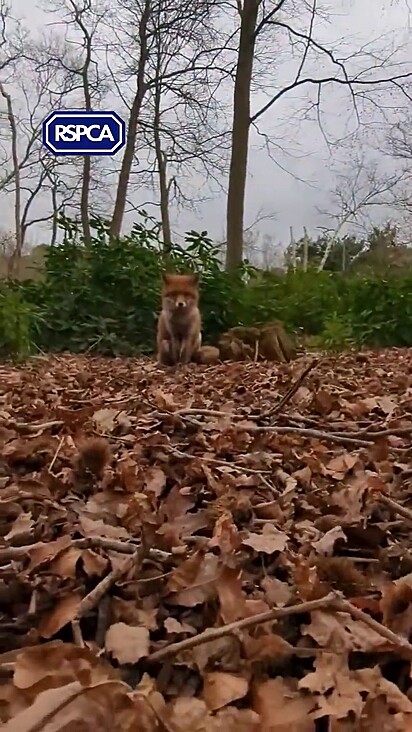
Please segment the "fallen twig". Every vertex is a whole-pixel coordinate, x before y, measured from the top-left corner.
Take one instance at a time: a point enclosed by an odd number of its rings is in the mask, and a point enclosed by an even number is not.
[[[73,637],[75,644],[82,648],[84,648],[84,642],[79,620],[73,620],[71,624]]]
[[[64,434],[60,439],[59,443],[52,460],[48,469],[48,473],[52,474],[52,470],[53,468],[60,451],[64,441],[65,437]]]
[[[188,638],[178,642],[169,644],[159,650],[154,652],[147,657],[147,661],[152,662],[162,661],[166,658],[176,655],[181,652],[236,632],[243,629],[267,622],[299,613],[304,613],[327,608],[332,606],[336,600],[336,594],[330,593],[322,598],[281,608],[277,608],[242,619],[217,628],[210,628],[193,637]]]
[[[354,605],[350,602],[346,600],[336,599],[333,607],[338,611],[349,613],[351,617],[362,622],[380,635],[385,638],[406,657],[410,660],[412,659],[412,645],[404,638],[395,633],[391,630]]]
[[[32,432],[43,431],[56,427],[60,427],[64,425],[64,422],[61,420],[53,420],[48,422],[42,423],[27,423],[17,422],[13,420],[2,420],[5,426],[13,428],[20,431]]]
[[[286,405],[297,391],[306,377],[312,369],[320,363],[318,358],[312,360],[305,370],[300,374],[281,399],[274,407],[259,415],[255,415],[254,418],[265,419],[275,415]]]
[[[406,519],[412,522],[412,511],[389,497],[385,495],[379,495],[378,498],[379,501],[390,508],[396,513]]]
[[[125,560],[120,566],[113,570],[104,578],[97,585],[80,603],[75,617],[72,621],[79,621],[82,617],[93,609],[94,609],[110,588],[116,581],[130,570],[134,566],[142,562],[143,558],[143,553],[139,547],[139,550]]]
[[[98,608],[98,613],[95,640],[97,647],[103,647],[106,634],[107,630],[109,626],[109,620],[110,598],[106,595],[100,602]]]
[[[405,639],[395,633],[381,623],[377,621],[348,601],[339,598],[332,592],[322,598],[282,608],[277,608],[216,628],[207,629],[196,636],[174,643],[169,644],[163,648],[150,654],[146,659],[150,662],[158,662],[197,646],[237,632],[246,628],[295,614],[330,609],[350,614],[353,618],[362,622],[391,643],[405,657],[412,660],[412,645]]]
[[[73,540],[71,546],[83,549],[90,548],[102,548],[126,554],[134,554],[140,545],[135,543],[124,541],[118,541],[101,537],[89,537],[87,538]],[[43,545],[43,542],[38,542],[30,545],[26,545],[17,547],[7,547],[0,550],[0,562],[20,559],[26,556],[30,551]],[[157,561],[163,561],[170,558],[171,554],[160,549],[152,548],[148,550],[148,557]],[[51,557],[50,560],[54,559],[56,557]]]
[[[267,470],[261,470],[250,468],[246,466],[240,466],[226,460],[214,458],[202,455],[185,453],[171,446],[161,446],[171,454],[179,458],[191,459],[195,459],[203,462],[225,467],[230,467],[233,471],[245,474],[255,474],[261,476],[263,481],[263,473],[270,474],[271,471]]]
[[[247,426],[247,432],[271,432],[275,434],[291,434],[291,433],[307,437],[328,440],[336,443],[362,447],[370,447],[371,442],[365,440],[354,438],[314,429],[293,427],[294,426]],[[232,427],[241,428],[241,425],[234,424]]]

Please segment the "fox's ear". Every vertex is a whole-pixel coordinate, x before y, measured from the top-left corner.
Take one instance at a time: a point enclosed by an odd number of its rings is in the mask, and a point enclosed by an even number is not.
[[[170,275],[166,272],[162,272],[162,279],[165,284],[168,284]]]
[[[200,276],[199,278],[199,273],[192,273],[190,276],[190,278],[193,283],[193,284],[197,285],[199,282]]]

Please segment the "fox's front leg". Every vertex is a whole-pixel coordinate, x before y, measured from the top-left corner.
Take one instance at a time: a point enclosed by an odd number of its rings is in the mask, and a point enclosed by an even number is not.
[[[192,346],[190,340],[184,340],[180,345],[179,352],[179,356],[178,361],[182,364],[186,364],[190,362],[192,354]]]
[[[170,341],[166,339],[163,339],[158,342],[158,347],[157,358],[158,362],[162,365],[168,366],[173,365],[172,357],[171,352]]]
[[[196,352],[200,349],[201,343],[201,334],[196,334],[198,335],[193,336],[182,342],[180,353],[180,362],[185,364],[190,362]]]
[[[179,359],[179,354],[178,347],[175,341],[171,339],[164,339],[160,341],[158,348],[158,360],[162,365],[173,366],[177,364]]]

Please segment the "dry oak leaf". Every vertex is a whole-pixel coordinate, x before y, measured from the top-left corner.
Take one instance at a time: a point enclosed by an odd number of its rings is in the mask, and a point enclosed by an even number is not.
[[[234,708],[229,706],[220,710],[214,715],[208,710],[204,701],[196,698],[190,698],[180,697],[166,706],[158,716],[165,721],[165,728],[171,732],[203,732],[247,732],[263,732],[260,726],[258,715],[251,710]]]
[[[298,682],[299,688],[309,691],[316,695],[318,710],[312,714],[313,719],[328,716],[339,718],[345,718],[352,712],[358,719],[361,715],[364,701],[361,694],[365,689],[365,685],[355,677],[348,667],[346,654],[342,653],[338,654],[322,653],[314,661],[315,671],[309,673]]]
[[[150,637],[149,632],[146,628],[138,626],[131,626],[120,622],[111,625],[106,634],[105,641],[105,649],[109,652],[118,660],[120,664],[136,663],[139,659],[149,654]]]
[[[247,679],[241,676],[223,672],[211,672],[205,674],[203,681],[204,681],[203,692],[202,696],[207,706],[211,711],[215,711],[225,706],[238,699],[242,698],[247,694],[249,686]]]
[[[279,607],[285,606],[290,600],[292,596],[292,590],[287,583],[273,577],[266,575],[259,584],[265,592],[265,598],[271,606],[275,605]]]
[[[104,408],[95,412],[92,417],[98,431],[102,433],[111,433],[120,423],[124,423],[126,417],[127,422],[128,422],[126,413],[112,408]],[[130,426],[130,422],[129,424],[126,426]]]
[[[91,519],[86,516],[80,516],[80,525],[82,534],[87,538],[94,537],[102,537],[112,539],[129,539],[130,535],[124,527],[117,526],[117,527],[106,523],[102,520],[95,520]]]
[[[172,617],[168,617],[164,622],[164,626],[168,633],[173,634],[186,634],[192,635],[196,633],[196,629],[192,626],[185,623],[181,623]]]
[[[85,687],[76,681],[61,687],[48,689],[40,693],[31,706],[22,711],[9,721],[3,728],[3,732],[59,732],[73,730],[77,732],[87,732],[91,729],[99,729],[99,732],[132,732],[136,727],[137,720],[132,700],[128,696],[129,689],[123,682],[110,680],[101,682],[93,686]]]
[[[353,723],[352,727],[348,726],[337,726],[332,725],[331,732],[376,732],[377,728],[381,732],[412,732],[412,715],[401,713],[393,714],[385,698],[381,697],[372,698],[370,695],[365,703],[362,714],[362,718],[359,725],[359,721]]]
[[[41,618],[38,629],[40,636],[47,639],[52,638],[58,631],[75,618],[78,608],[82,600],[82,595],[79,593],[73,593],[63,597],[57,601],[55,607]]]
[[[108,559],[104,557],[90,549],[86,549],[81,552],[81,556],[83,563],[84,570],[88,576],[95,576],[99,577],[104,574],[107,569],[109,563]]]
[[[224,623],[229,623],[241,618],[245,617],[246,613],[246,604],[245,606],[246,595],[242,588],[242,570],[229,568],[226,565],[222,570],[216,582],[216,588],[218,595],[220,606],[220,614]]]
[[[259,716],[252,709],[240,709],[231,706],[227,706],[217,712],[214,716],[210,718],[207,728],[207,732],[222,732],[223,729],[226,732],[266,732],[262,729]]]
[[[111,597],[111,612],[113,623],[122,622],[131,626],[141,626],[145,627],[150,631],[155,631],[158,627],[157,616],[158,612],[158,608],[147,609],[136,607],[136,603],[117,597]]]
[[[359,455],[346,452],[343,454],[332,458],[326,466],[326,473],[336,480],[343,480],[344,476],[359,462]]]
[[[221,554],[224,556],[230,555],[237,551],[240,547],[242,542],[239,535],[239,531],[233,521],[231,514],[227,512],[218,517],[213,530],[213,536],[209,543],[209,548],[219,547]]]
[[[27,538],[32,535],[32,531],[34,523],[31,511],[25,513],[21,513],[15,520],[10,530],[4,537],[5,541],[10,541],[19,537],[23,538],[23,537]],[[16,545],[16,541],[13,542],[13,544]]]
[[[65,578],[70,578],[74,579],[76,576],[76,567],[77,563],[83,551],[74,546],[71,546],[59,554],[51,563],[49,569],[49,573]]]
[[[412,588],[407,581],[399,581],[388,584],[384,587],[380,604],[383,616],[383,624],[395,632],[408,639],[412,628]]]
[[[319,647],[331,649],[339,652],[343,650],[352,651],[377,652],[392,648],[390,644],[378,633],[361,622],[352,619],[349,614],[340,612],[333,613],[317,610],[311,612],[311,624],[301,626],[302,635],[308,635],[315,640]]]
[[[241,543],[252,548],[256,551],[268,554],[271,554],[277,551],[283,551],[286,547],[288,540],[287,534],[277,529],[272,524],[268,523],[263,526],[262,534],[259,534],[250,532],[243,540]]]
[[[352,672],[355,679],[361,683],[364,689],[368,691],[370,697],[377,697],[385,696],[388,704],[391,709],[401,713],[412,714],[412,701],[404,694],[400,690],[394,683],[383,677],[380,668],[377,666],[373,668],[365,668]]]
[[[58,554],[70,546],[72,542],[70,536],[64,535],[54,541],[43,543],[38,543],[28,550],[28,554],[30,558],[30,563],[27,571],[31,571],[44,563],[52,560],[56,558]]]
[[[295,680],[278,677],[261,683],[257,682],[252,686],[253,704],[253,709],[261,716],[262,732],[315,732],[315,722],[308,717],[315,707],[314,701],[297,690]]]
[[[84,685],[90,685],[102,680],[113,679],[117,678],[113,667],[86,647],[82,648],[76,645],[57,640],[40,645],[26,648],[18,653],[15,665],[13,683],[16,688],[25,691],[26,695],[29,689],[32,698],[45,689],[64,685],[78,680]]]
[[[241,667],[241,658],[242,650],[241,643],[238,637],[234,636],[224,636],[215,640],[203,643],[179,654],[179,660],[191,667],[194,663],[201,673],[208,667],[218,667],[223,670],[231,672],[236,671]]]
[[[313,542],[312,545],[317,553],[326,556],[332,556],[333,554],[335,544],[339,539],[343,539],[345,543],[348,539],[340,526],[335,526],[325,533],[323,537],[317,541]]]
[[[161,693],[157,690],[155,681],[146,673],[145,673],[134,691],[129,695],[135,705],[136,715],[138,723],[134,732],[163,732],[159,723],[159,719],[161,719],[162,713],[166,703]],[[165,732],[167,728],[164,727]]]
[[[176,408],[176,404],[174,400],[173,395],[165,393],[160,389],[156,389],[153,393],[153,397],[157,407],[162,410],[169,411],[173,412]]]
[[[208,722],[209,712],[204,701],[196,698],[179,697],[174,701],[168,704],[162,713],[162,719],[167,720],[169,729],[178,732],[208,732],[207,720]]]
[[[196,552],[193,556],[181,563],[179,567],[173,571],[168,581],[167,587],[169,591],[175,593],[170,597],[168,597],[168,603],[188,607],[192,607],[210,600],[216,597],[217,592],[216,587],[216,581],[219,575],[219,559],[216,555],[209,553]]]
[[[245,654],[250,662],[265,661],[282,662],[289,658],[295,653],[295,649],[283,638],[279,635],[272,633],[261,634],[257,638],[244,632],[243,637],[243,645],[245,650]]]
[[[162,469],[154,466],[155,467],[150,467],[145,470],[145,479],[144,492],[147,493],[152,494],[157,498],[161,495],[164,488],[166,484],[166,475]]]

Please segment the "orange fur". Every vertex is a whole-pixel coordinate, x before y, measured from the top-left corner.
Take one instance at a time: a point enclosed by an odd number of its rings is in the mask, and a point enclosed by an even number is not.
[[[157,349],[159,362],[166,365],[174,365],[178,363],[188,363],[201,346],[201,318],[198,305],[199,299],[198,278],[196,274],[181,275],[164,273],[163,277],[162,296],[162,309],[159,317],[157,331]]]

